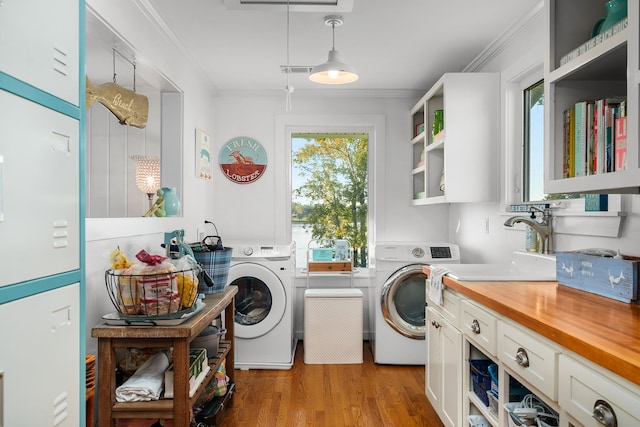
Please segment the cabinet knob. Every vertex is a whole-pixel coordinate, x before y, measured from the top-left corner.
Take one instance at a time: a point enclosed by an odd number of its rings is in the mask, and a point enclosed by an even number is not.
[[[614,410],[612,408],[606,401],[601,400],[597,400],[594,405],[593,413],[592,415],[598,422],[604,426],[609,427],[617,427],[617,421]]]
[[[441,326],[437,321],[433,320],[431,323],[433,327],[434,326],[437,329],[441,327]]]
[[[516,351],[515,361],[520,365],[525,368],[529,366],[529,361],[528,356],[526,350],[522,348],[518,348],[517,353]]]
[[[480,334],[481,330],[479,323],[477,319],[474,319],[471,325],[471,331],[476,334]]]

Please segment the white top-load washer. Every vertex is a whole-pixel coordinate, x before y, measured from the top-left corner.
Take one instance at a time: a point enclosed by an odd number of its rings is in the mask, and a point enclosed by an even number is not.
[[[455,263],[460,263],[460,254],[458,246],[454,244],[437,242],[380,242],[376,244],[374,252],[376,277],[369,307],[372,332],[370,342],[375,362],[381,364],[412,365],[425,365],[427,361],[427,348],[425,318],[426,284],[426,276],[422,270],[424,265]]]
[[[283,245],[232,243],[226,242],[233,250],[228,276],[228,284],[238,286],[238,292],[235,299],[234,327],[235,331],[235,367],[239,369],[289,369],[293,364],[296,342],[293,332],[293,313],[295,262],[295,243]]]

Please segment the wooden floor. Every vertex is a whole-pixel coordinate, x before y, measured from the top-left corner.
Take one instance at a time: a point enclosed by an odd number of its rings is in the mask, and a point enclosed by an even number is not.
[[[425,426],[442,427],[441,423],[424,394],[425,372],[423,366],[398,366],[374,364],[368,342],[364,342],[364,364],[306,365],[303,360],[303,346],[301,341],[297,348],[294,365],[291,370],[235,370],[236,393],[233,398],[234,404],[227,409],[218,427],[289,427],[302,426],[325,427],[359,426],[366,427],[402,427]]]

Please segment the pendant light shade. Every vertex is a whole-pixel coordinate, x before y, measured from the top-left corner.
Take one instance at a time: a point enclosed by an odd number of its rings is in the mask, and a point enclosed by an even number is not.
[[[358,75],[353,67],[340,61],[338,53],[335,49],[335,26],[340,26],[343,22],[342,18],[338,16],[329,16],[325,18],[325,24],[332,27],[333,37],[333,41],[332,48],[329,52],[327,62],[312,68],[309,78],[311,81],[322,84],[344,84],[354,82],[358,80]]]

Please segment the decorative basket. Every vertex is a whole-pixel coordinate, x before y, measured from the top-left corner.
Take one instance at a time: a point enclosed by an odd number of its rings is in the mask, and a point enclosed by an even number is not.
[[[128,270],[106,270],[105,275],[105,280],[108,293],[113,304],[121,315],[137,317],[149,317],[181,315],[194,309],[198,291],[198,272],[195,268],[186,270],[172,271],[150,274],[128,274]]]

